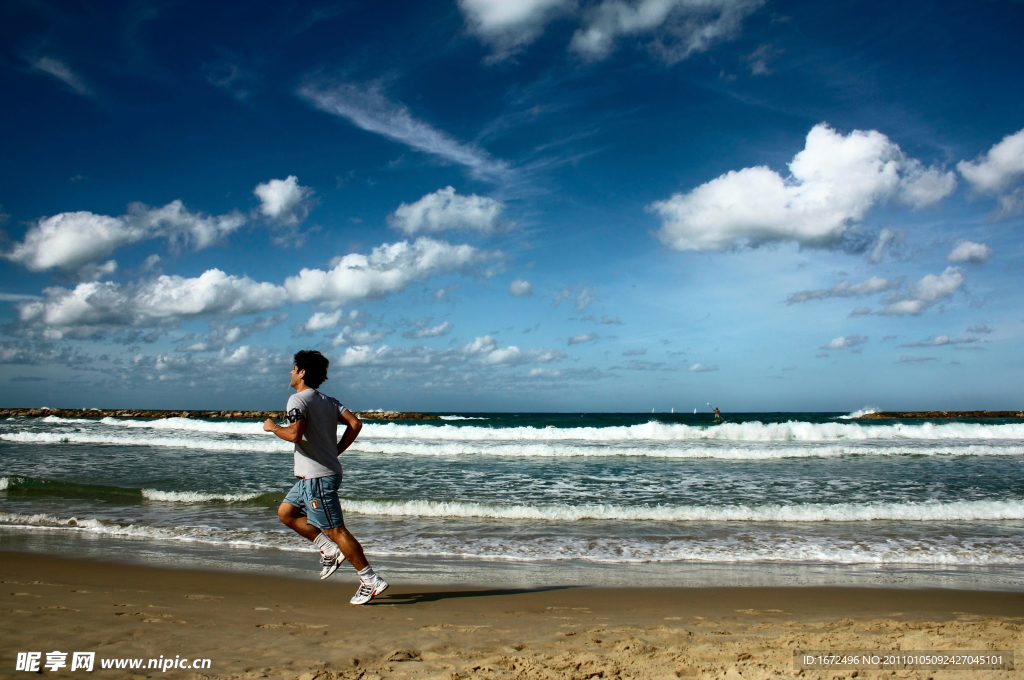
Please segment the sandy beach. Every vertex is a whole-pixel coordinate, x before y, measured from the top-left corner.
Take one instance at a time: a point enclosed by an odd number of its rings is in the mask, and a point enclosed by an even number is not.
[[[1024,593],[864,588],[592,588],[507,589],[478,586],[444,587],[398,583],[367,607],[347,605],[353,586],[351,574],[325,582],[237,573],[166,569],[7,552],[0,554],[3,677],[23,676],[14,670],[18,651],[60,652],[96,651],[96,673],[108,677],[182,677],[319,679],[428,678],[582,678],[767,677],[775,675],[811,677],[890,677],[889,671],[797,671],[793,665],[793,650],[915,650],[936,649],[1023,650]],[[210,658],[209,670],[101,670],[99,659],[156,657]],[[898,671],[895,677],[1014,677],[1018,671]]]

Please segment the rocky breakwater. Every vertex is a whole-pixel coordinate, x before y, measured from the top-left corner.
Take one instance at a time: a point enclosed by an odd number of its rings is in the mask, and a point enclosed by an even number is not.
[[[862,419],[944,419],[967,418],[1024,418],[1024,411],[920,411],[918,412],[882,412],[868,413],[858,417]]]
[[[124,409],[113,410],[109,409],[70,409],[48,408],[0,408],[0,417],[44,417],[51,416],[63,418],[103,418],[107,417],[120,418],[158,419],[178,417],[185,418],[247,420],[283,419],[285,414],[281,411],[230,410],[210,411],[195,411]],[[413,412],[368,411],[355,413],[362,420],[439,420],[439,415]]]

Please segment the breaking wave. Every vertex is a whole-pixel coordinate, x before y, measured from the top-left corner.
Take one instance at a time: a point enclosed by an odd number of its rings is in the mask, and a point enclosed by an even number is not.
[[[746,522],[851,522],[880,520],[923,521],[1024,520],[1024,501],[960,501],[940,503],[818,504],[792,505],[767,504],[758,506],[669,506],[635,507],[616,505],[511,505],[413,500],[401,501],[373,501],[343,500],[344,511],[367,515],[390,516],[481,518],[573,522],[587,520],[690,522],[723,521]]]

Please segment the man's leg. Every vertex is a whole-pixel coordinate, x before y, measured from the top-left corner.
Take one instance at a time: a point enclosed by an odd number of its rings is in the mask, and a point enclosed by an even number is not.
[[[338,527],[326,529],[325,532],[329,538],[333,540],[341,550],[344,555],[357,571],[363,571],[368,565],[366,558],[361,545],[355,537],[343,525]]]
[[[279,506],[278,515],[280,521],[300,535],[312,541],[320,551],[322,568],[320,575],[321,580],[325,579],[332,575],[344,560],[343,554],[335,543],[331,541],[328,535],[316,526],[309,522],[301,507],[293,505],[286,500]]]
[[[321,530],[309,523],[301,509],[287,502],[283,502],[278,509],[278,516],[280,521],[297,533],[311,541],[315,541]]]

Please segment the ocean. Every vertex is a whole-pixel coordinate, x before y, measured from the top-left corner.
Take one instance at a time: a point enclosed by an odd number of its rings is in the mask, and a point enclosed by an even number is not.
[[[1024,421],[860,421],[839,413],[726,413],[724,424],[712,424],[710,414],[561,414],[447,413],[440,421],[366,422],[358,441],[341,457],[345,471],[341,500],[348,525],[379,570],[397,580],[528,584],[647,585],[868,585],[1024,590]],[[158,420],[29,418],[0,419],[0,549],[220,569],[260,569],[314,578],[320,567],[313,547],[278,523],[275,510],[293,481],[291,445],[263,432],[260,422],[172,418]]]

